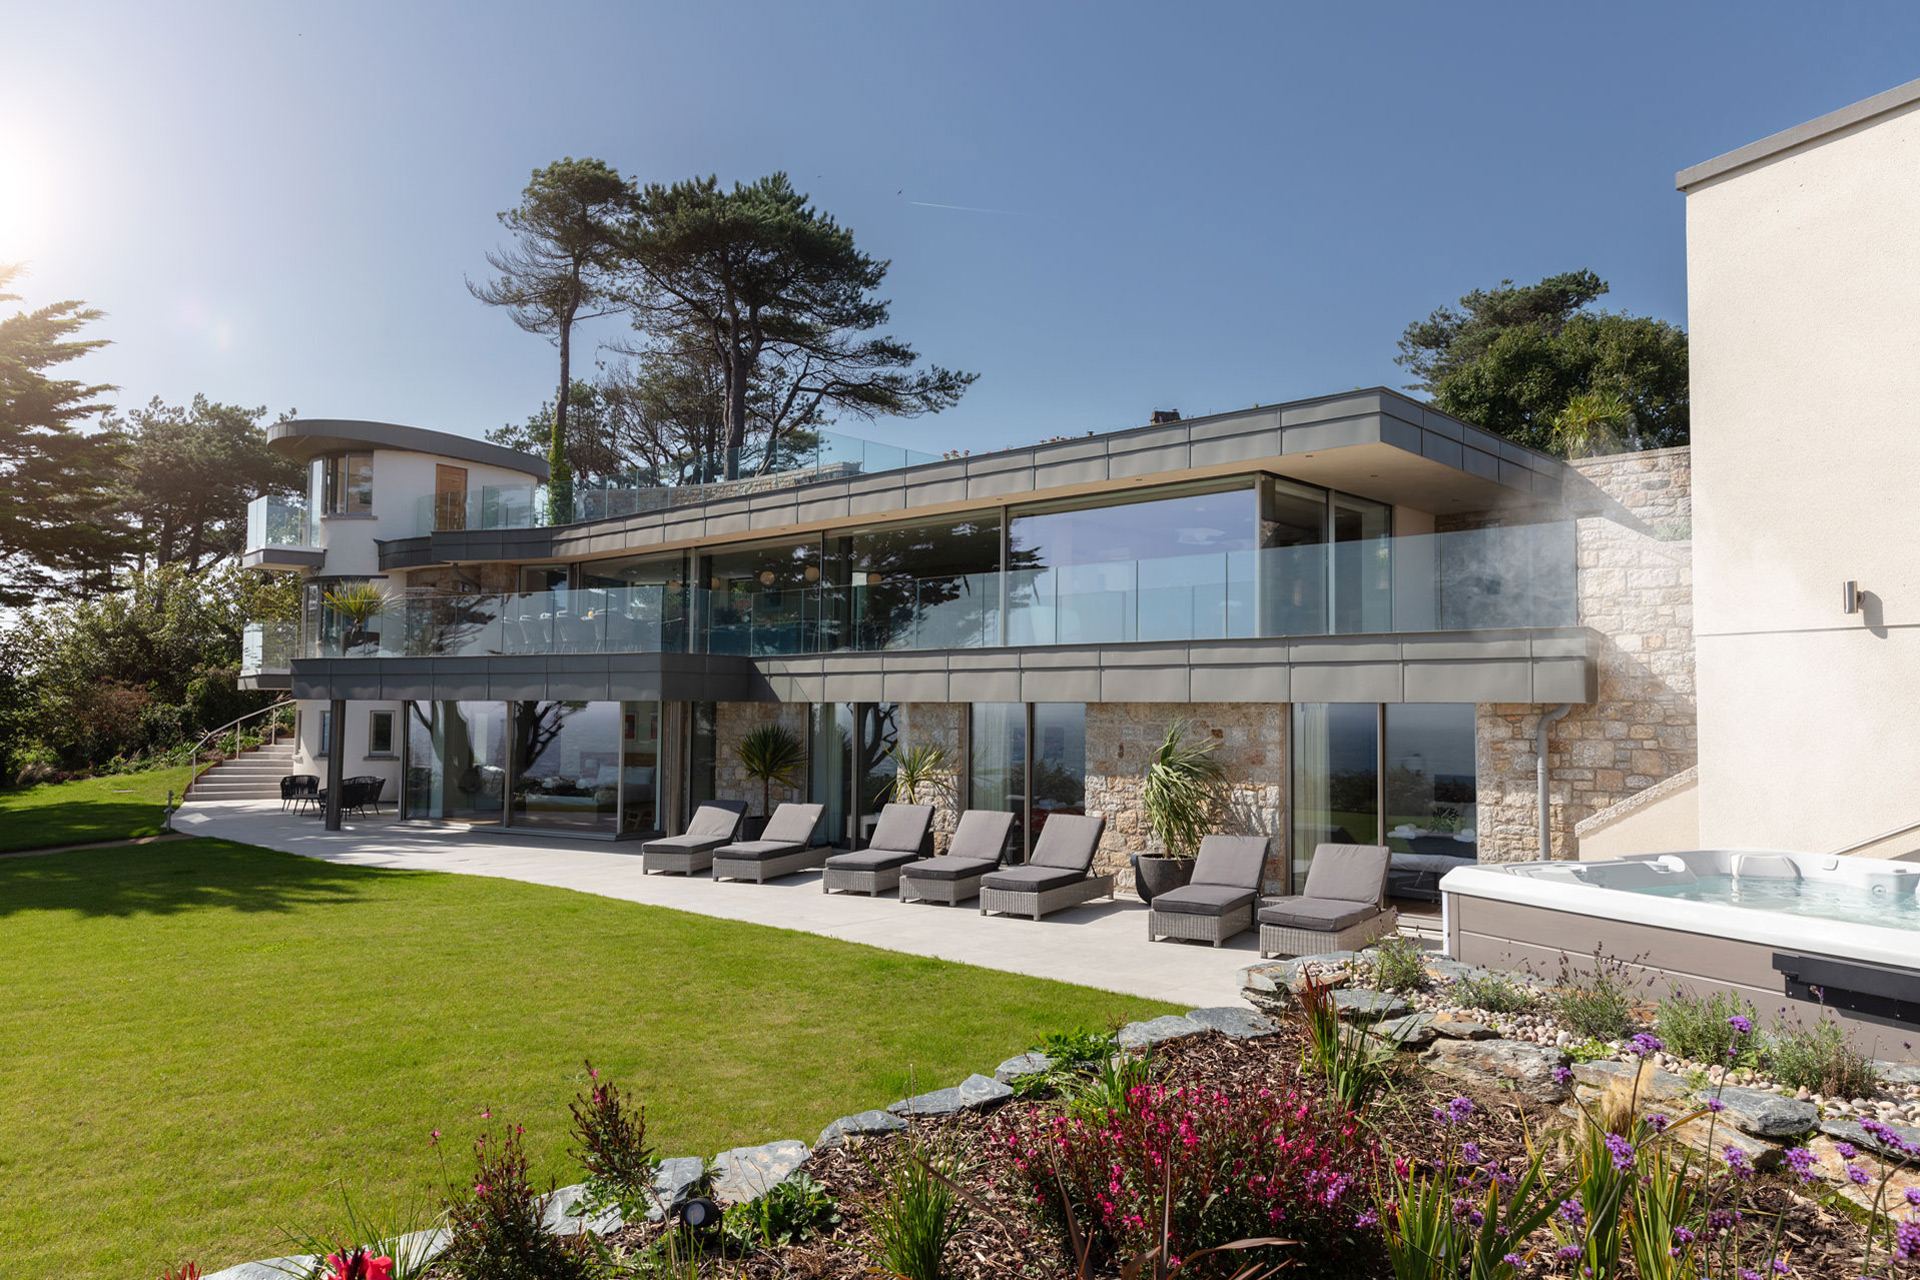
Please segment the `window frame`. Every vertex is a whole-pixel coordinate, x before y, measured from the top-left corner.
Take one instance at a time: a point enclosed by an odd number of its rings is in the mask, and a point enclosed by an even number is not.
[[[368,712],[368,734],[365,758],[385,760],[397,758],[398,753],[395,735],[395,713],[392,709],[374,708]],[[382,716],[386,717],[388,746],[385,750],[377,749],[375,725]]]

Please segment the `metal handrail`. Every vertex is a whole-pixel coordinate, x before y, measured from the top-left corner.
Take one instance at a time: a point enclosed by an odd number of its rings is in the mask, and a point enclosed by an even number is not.
[[[200,764],[200,755],[209,743],[247,721],[282,708],[296,705],[292,697],[282,697],[274,702],[238,717],[224,725],[203,735],[195,745],[190,755],[190,775],[189,780],[182,792],[183,801],[202,775],[220,762],[209,763],[203,770]],[[276,722],[268,745],[277,745],[278,727]]]
[[[1829,856],[1842,856],[1872,846],[1890,838],[1920,829],[1920,819],[1889,830],[1867,839],[1855,842],[1841,848],[1830,851]]]

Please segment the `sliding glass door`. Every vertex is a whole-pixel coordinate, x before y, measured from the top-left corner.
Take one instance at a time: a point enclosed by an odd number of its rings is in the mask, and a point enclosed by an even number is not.
[[[1085,705],[1080,703],[976,703],[971,706],[968,807],[1011,812],[1016,815],[1003,856],[1011,861],[1025,861],[1051,815],[1085,813],[1086,753]]]

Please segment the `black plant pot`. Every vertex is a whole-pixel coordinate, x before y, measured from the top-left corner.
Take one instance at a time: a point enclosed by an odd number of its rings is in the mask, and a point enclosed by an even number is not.
[[[745,815],[741,821],[741,838],[742,842],[753,841],[760,839],[769,821],[769,815]]]
[[[1135,881],[1135,892],[1144,903],[1150,904],[1157,895],[1189,884],[1194,864],[1189,860],[1137,854],[1130,855]]]

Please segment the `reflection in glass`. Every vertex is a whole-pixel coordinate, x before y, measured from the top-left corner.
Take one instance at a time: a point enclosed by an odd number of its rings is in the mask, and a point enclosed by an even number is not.
[[[1026,791],[1026,707],[1020,703],[975,703],[971,705],[969,760],[970,790],[966,806],[973,808],[1016,813],[1002,857],[1017,862],[1024,856]]]
[[[661,832],[660,808],[662,703],[652,701],[628,701],[620,704],[621,724],[621,831],[625,834],[653,834]]]
[[[756,656],[817,652],[822,594],[816,589],[821,579],[820,548],[816,540],[726,550],[702,558],[709,596],[708,653]]]
[[[1300,892],[1315,848],[1321,844],[1378,844],[1378,707],[1371,703],[1297,703],[1292,705],[1292,834],[1293,892]]]
[[[1033,734],[1031,829],[1033,841],[1038,841],[1048,817],[1054,813],[1085,814],[1086,743],[1085,703],[1037,703],[1033,705]]]
[[[616,830],[620,773],[620,704],[609,702],[537,701],[517,702],[514,720],[513,822],[515,826],[611,834]]]
[[[870,650],[976,647],[997,642],[1000,530],[998,516],[989,516],[855,531],[827,539],[823,613],[832,623],[831,647]]]
[[[1332,565],[1333,629],[1334,634],[1372,634],[1392,631],[1393,569],[1391,538],[1392,511],[1391,506],[1337,493],[1332,499],[1334,544]]]
[[[406,782],[403,799],[404,817],[484,823],[503,821],[507,786],[507,703],[500,702],[415,701],[406,704]]]
[[[1275,636],[1318,635],[1326,632],[1327,589],[1326,548],[1329,497],[1326,491],[1270,477],[1263,486],[1263,551],[1261,555],[1261,635]]]
[[[698,702],[691,704],[689,757],[688,814],[692,813],[700,803],[717,798],[717,702]]]
[[[824,703],[811,705],[809,742],[810,754],[808,774],[810,801],[824,806],[819,833],[831,844],[851,848],[854,837],[851,752],[854,735],[854,703]]]
[[[1475,709],[1473,704],[1390,704],[1385,707],[1386,737],[1384,789],[1388,846],[1398,852],[1472,859],[1476,856],[1477,783],[1475,753]]]
[[[890,752],[898,745],[898,703],[858,703],[857,710],[858,731],[854,738],[854,771],[859,790],[858,806],[860,814],[858,837],[860,847],[864,847],[870,838],[880,810],[890,799],[896,764]]]

